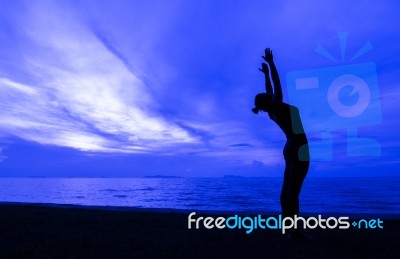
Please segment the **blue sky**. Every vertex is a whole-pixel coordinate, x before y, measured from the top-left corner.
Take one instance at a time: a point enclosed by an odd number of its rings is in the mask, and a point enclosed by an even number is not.
[[[0,175],[5,176],[83,176],[122,177],[162,174],[188,176],[221,176],[227,174],[250,176],[280,176],[284,166],[282,154],[285,137],[276,125],[264,114],[256,116],[251,113],[254,94],[263,91],[263,75],[258,71],[265,46],[272,48],[283,85],[284,100],[289,102],[286,75],[291,72],[373,62],[376,68],[378,96],[374,96],[374,105],[379,106],[379,114],[365,113],[357,131],[358,136],[375,140],[382,146],[378,156],[347,156],[347,145],[349,138],[347,121],[339,121],[330,133],[332,137],[332,161],[312,161],[309,175],[315,176],[331,176],[396,175],[399,164],[399,132],[398,104],[400,100],[398,81],[400,58],[400,21],[397,16],[400,5],[396,0],[372,1],[296,1],[130,1],[9,1],[1,4],[0,17]],[[302,114],[311,140],[318,140],[322,126],[331,123],[336,117],[315,117],[311,114]],[[297,105],[318,109],[320,104],[307,96]],[[343,62],[339,36],[340,31],[348,33]],[[337,63],[315,52],[318,43],[336,59]],[[353,61],[349,61],[368,41],[373,48]],[[313,97],[324,101],[327,94],[322,92]],[[356,148],[362,150],[369,148],[359,144]]]

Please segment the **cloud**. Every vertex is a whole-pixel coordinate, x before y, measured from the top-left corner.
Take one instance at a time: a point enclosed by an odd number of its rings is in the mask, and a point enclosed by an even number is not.
[[[124,59],[95,33],[68,16],[61,17],[58,9],[43,16],[43,10],[34,9],[27,14],[25,23],[18,25],[23,28],[26,35],[25,65],[24,78],[18,77],[2,66],[4,76],[0,77],[0,114],[2,118],[0,130],[19,137],[45,144],[64,146],[86,151],[125,152],[161,152],[178,144],[193,144],[199,141],[185,130],[161,115],[151,93],[143,81],[131,71]]]
[[[228,146],[235,147],[251,147],[253,146],[247,143],[238,143],[236,144],[232,144]]]
[[[30,7],[23,20],[16,22],[20,34],[18,41],[23,41],[24,49],[18,49],[23,53],[21,70],[18,74],[5,66],[1,66],[0,85],[0,132],[43,144],[74,148],[82,151],[99,152],[146,153],[171,155],[195,153],[200,156],[216,157],[229,163],[250,163],[255,159],[268,163],[275,159],[278,153],[273,147],[267,147],[255,138],[244,139],[248,134],[246,125],[234,118],[226,119],[227,111],[220,108],[221,102],[214,92],[204,89],[199,90],[199,81],[185,87],[185,91],[176,91],[179,87],[173,89],[177,102],[158,102],[153,90],[169,90],[157,85],[165,82],[155,81],[150,86],[135,73],[137,67],[145,63],[142,56],[135,56],[135,52],[125,52],[117,48],[121,45],[109,38],[108,31],[97,27],[95,23],[87,24],[85,19],[78,19],[71,8],[49,5],[35,5]],[[175,108],[181,104],[183,113],[175,116],[167,114],[164,108]],[[243,154],[241,146],[234,145],[244,141],[252,148]],[[163,70],[167,64],[161,60],[158,69]],[[160,96],[168,96],[161,92]]]

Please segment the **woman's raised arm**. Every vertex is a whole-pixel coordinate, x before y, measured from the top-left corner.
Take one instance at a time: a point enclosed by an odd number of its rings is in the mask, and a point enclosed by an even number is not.
[[[265,56],[262,56],[263,58],[268,64],[271,70],[271,74],[274,87],[274,100],[280,102],[284,101],[283,100],[282,90],[280,80],[279,75],[273,60],[273,56],[272,51],[268,48],[266,48],[265,51]]]
[[[269,69],[267,64],[266,63],[262,63],[261,68],[259,68],[260,71],[264,73],[265,77],[265,83],[266,93],[269,94],[273,94],[273,90],[269,73]]]

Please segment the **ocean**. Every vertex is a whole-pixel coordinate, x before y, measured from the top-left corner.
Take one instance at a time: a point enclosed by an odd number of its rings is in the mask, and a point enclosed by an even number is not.
[[[280,212],[279,200],[282,178],[270,178],[263,178],[0,178],[0,202],[48,203],[53,204],[67,204],[91,206],[107,206],[136,208],[177,209],[197,211],[260,212],[276,213]],[[305,180],[300,198],[301,211],[306,213],[373,214],[400,215],[400,177],[393,178],[363,177],[359,178],[351,177],[310,177]]]

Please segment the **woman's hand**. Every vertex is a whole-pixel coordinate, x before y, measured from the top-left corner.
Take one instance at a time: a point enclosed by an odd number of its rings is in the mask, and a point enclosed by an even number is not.
[[[261,66],[262,67],[258,69],[266,75],[270,74],[269,73],[269,68],[267,64],[266,63],[262,63]]]
[[[274,62],[273,61],[273,57],[272,50],[270,48],[266,48],[265,51],[265,55],[261,57],[267,62],[270,63]]]

